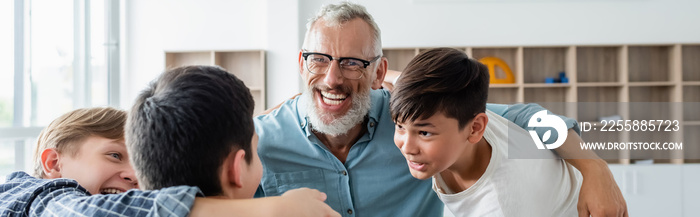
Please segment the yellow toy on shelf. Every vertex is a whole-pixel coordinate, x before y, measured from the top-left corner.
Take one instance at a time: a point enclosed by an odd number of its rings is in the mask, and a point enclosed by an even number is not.
[[[510,84],[515,83],[515,78],[511,70],[505,61],[499,58],[495,57],[485,57],[478,60],[482,63],[487,66],[489,71],[490,77],[490,83],[495,84]],[[496,67],[500,67],[503,71],[506,77],[498,77],[495,72]]]

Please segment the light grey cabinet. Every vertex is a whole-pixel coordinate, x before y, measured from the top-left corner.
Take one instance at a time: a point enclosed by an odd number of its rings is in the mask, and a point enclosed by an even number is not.
[[[684,212],[691,212],[695,215],[689,215],[692,213],[686,213],[685,216],[698,216],[697,208],[691,207],[687,207],[691,204],[684,203],[684,191],[686,191],[684,176],[685,165],[667,165],[656,164],[652,165],[611,165],[609,166],[626,200],[630,216],[684,216]],[[700,175],[695,174],[695,179],[700,179]]]
[[[695,217],[700,216],[700,164],[683,164],[682,167],[682,179],[683,185],[682,189],[683,209],[683,216],[688,217]]]

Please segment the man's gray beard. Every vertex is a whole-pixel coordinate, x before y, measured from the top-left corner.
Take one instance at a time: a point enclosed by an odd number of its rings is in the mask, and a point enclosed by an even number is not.
[[[307,115],[309,118],[309,122],[313,130],[320,133],[332,136],[337,136],[346,134],[353,127],[363,122],[370,109],[371,105],[370,93],[369,89],[356,93],[352,95],[352,103],[351,107],[346,114],[340,117],[337,117],[331,114],[321,114],[321,112],[316,105],[316,100],[314,100],[314,88],[308,87],[304,93],[304,94],[308,101],[307,105]],[[324,119],[331,119],[330,123],[324,123]]]

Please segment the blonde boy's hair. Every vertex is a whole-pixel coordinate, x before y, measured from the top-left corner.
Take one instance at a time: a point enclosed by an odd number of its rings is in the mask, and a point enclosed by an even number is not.
[[[41,159],[41,153],[46,149],[56,149],[59,154],[68,154],[75,157],[79,149],[79,144],[85,139],[90,136],[97,136],[109,139],[124,139],[124,127],[127,115],[126,111],[107,107],[102,108],[86,108],[74,110],[63,115],[51,122],[41,133],[38,138],[36,150],[33,158],[34,164],[34,177],[42,178],[46,175],[43,170]]]

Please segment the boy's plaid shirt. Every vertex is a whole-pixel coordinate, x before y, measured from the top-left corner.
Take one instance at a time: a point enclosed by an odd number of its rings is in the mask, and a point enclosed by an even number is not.
[[[196,187],[182,186],[166,188],[154,191],[131,190],[121,194],[99,195],[91,195],[73,179],[39,179],[22,172],[15,172],[7,176],[7,182],[0,185],[0,216],[126,216],[187,216],[194,202],[195,196],[201,195],[201,191]]]

